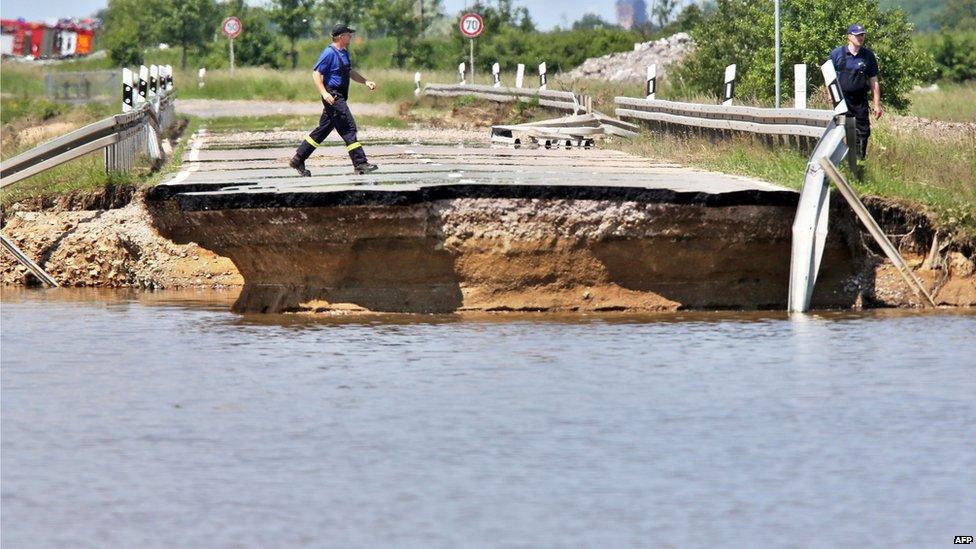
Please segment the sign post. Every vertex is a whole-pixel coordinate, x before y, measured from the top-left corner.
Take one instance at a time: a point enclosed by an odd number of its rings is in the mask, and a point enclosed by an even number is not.
[[[478,14],[473,12],[462,15],[460,22],[460,29],[463,36],[469,38],[470,42],[470,51],[469,60],[471,71],[471,81],[474,85],[474,39],[481,34],[484,29],[484,23],[482,17]]]
[[[229,38],[229,50],[230,70],[232,74],[235,68],[234,45],[234,40],[242,31],[242,24],[239,18],[235,16],[230,16],[223,20],[221,27],[222,33]]]

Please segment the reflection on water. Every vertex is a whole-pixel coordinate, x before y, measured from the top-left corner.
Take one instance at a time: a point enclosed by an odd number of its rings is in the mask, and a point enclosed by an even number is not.
[[[651,315],[487,315],[314,317],[230,314],[234,293],[3,289],[0,314],[2,373],[2,541],[5,546],[408,546],[581,545],[585,546],[790,545],[941,545],[973,531],[976,502],[976,315],[967,311],[834,312],[792,317],[782,313],[678,313]]]

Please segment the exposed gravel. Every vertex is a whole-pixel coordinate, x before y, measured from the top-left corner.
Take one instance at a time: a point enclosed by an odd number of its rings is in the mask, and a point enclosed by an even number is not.
[[[399,129],[376,127],[362,127],[359,131],[359,137],[364,143],[375,142],[446,143],[487,143],[491,140],[489,128],[482,130],[464,130],[460,129],[419,127],[406,129]],[[273,146],[296,145],[308,135],[308,130],[297,131],[291,130],[277,131],[221,133],[218,140],[222,147],[231,147],[236,145],[259,146]],[[329,142],[340,142],[341,138],[334,132],[325,140]]]
[[[659,78],[666,74],[668,65],[682,60],[691,50],[694,44],[690,36],[682,32],[660,40],[643,43],[636,47],[634,51],[617,53],[586,60],[583,64],[567,74],[569,78],[594,79],[613,81],[644,80],[646,76],[647,66],[651,64],[657,64],[657,73]]]
[[[190,99],[177,99],[175,104],[176,111],[180,113],[206,118],[237,116],[301,115],[317,115],[322,113],[321,103],[310,101],[303,102],[242,100]],[[350,105],[351,110],[356,114],[374,116],[393,116],[396,112],[395,105],[388,103],[359,103]]]
[[[897,131],[925,134],[928,138],[954,140],[962,138],[976,139],[976,123],[972,122],[966,123],[941,121],[913,116],[896,116],[889,117],[888,122],[892,128]]]

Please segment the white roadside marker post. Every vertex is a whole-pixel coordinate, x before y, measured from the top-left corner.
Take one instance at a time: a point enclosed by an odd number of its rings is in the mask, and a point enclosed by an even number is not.
[[[459,83],[461,85],[466,85],[466,63],[462,62],[458,65]]]
[[[736,71],[736,64],[732,64],[726,67],[725,72],[723,95],[723,105],[731,107],[734,94]]]
[[[414,73],[414,78],[415,86],[414,95],[419,97],[421,93],[420,80],[421,82],[421,74],[419,71]]]
[[[500,65],[497,61],[492,65],[493,87],[497,88],[501,86],[499,73],[500,71]]]
[[[834,116],[841,115],[848,113],[848,108],[844,96],[837,79],[836,71],[830,59],[821,66],[821,71],[824,77],[824,80],[828,90],[830,98],[834,107]]]
[[[516,88],[522,88],[524,79],[525,65],[523,64],[518,64],[517,66],[516,79],[515,84]]]
[[[149,100],[154,112],[158,113],[159,99],[158,101],[159,81],[159,68],[156,64],[149,67]]]
[[[198,86],[199,88],[203,88],[205,84],[205,82],[206,68],[200,68],[198,72]]]
[[[134,100],[133,77],[132,71],[128,68],[122,68],[122,113],[131,112],[134,108]]]
[[[139,71],[139,76],[137,90],[136,104],[140,105],[148,100],[148,89],[149,69],[145,65],[141,65]]]
[[[652,64],[647,66],[646,95],[646,99],[651,100],[655,100],[656,88],[656,64]]]
[[[546,65],[545,61],[538,66],[539,74],[539,79],[540,83],[539,88],[540,91],[545,91],[547,88],[547,84]]]
[[[807,68],[805,64],[794,64],[794,108],[799,109],[807,109]]]

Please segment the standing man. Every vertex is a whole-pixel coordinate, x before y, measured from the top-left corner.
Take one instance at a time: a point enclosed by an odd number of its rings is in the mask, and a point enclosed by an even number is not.
[[[330,132],[335,128],[346,144],[346,148],[357,174],[363,174],[375,171],[379,167],[368,162],[366,155],[357,137],[357,128],[352,114],[347,104],[350,79],[366,85],[370,90],[375,90],[377,86],[374,82],[367,80],[356,71],[352,70],[347,48],[355,31],[344,24],[338,24],[332,28],[332,44],[323,50],[313,70],[313,79],[319,91],[324,106],[318,127],[313,130],[297,148],[295,156],[290,160],[289,165],[305,177],[311,176],[310,171],[305,166],[305,162],[315,149],[322,144]]]
[[[866,158],[867,144],[871,132],[868,99],[869,89],[873,97],[873,113],[876,119],[880,119],[882,112],[880,104],[880,88],[878,80],[879,70],[875,54],[864,46],[865,38],[865,28],[859,24],[853,24],[848,29],[848,44],[835,49],[829,54],[838,76],[838,80],[850,111],[855,117],[856,127],[858,159]]]

